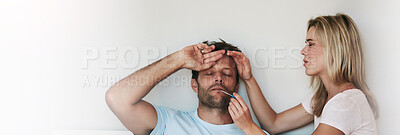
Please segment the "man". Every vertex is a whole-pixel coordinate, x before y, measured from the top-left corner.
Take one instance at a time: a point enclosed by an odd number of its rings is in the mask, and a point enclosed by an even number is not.
[[[228,111],[229,102],[231,97],[221,91],[227,92],[231,94],[238,91],[239,85],[239,72],[236,66],[234,59],[226,54],[226,51],[241,51],[237,48],[223,41],[221,42],[214,42],[209,45],[204,42],[200,44],[188,46],[179,51],[169,55],[162,59],[139,70],[113,85],[106,94],[106,100],[109,107],[127,128],[135,134],[203,134],[245,134],[235,125]],[[197,110],[190,112],[183,112],[151,104],[141,99],[146,96],[155,85],[173,73],[183,68],[192,70],[191,88],[198,94],[199,104]]]

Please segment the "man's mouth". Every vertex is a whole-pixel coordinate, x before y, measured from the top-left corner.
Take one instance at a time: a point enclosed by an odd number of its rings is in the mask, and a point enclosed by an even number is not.
[[[209,90],[221,90],[225,91],[225,89],[223,87],[217,86],[215,87],[214,87],[211,89]]]

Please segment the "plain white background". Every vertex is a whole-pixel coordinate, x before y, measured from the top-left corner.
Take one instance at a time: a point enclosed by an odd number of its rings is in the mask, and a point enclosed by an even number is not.
[[[400,134],[398,127],[400,123],[399,93],[400,82],[399,45],[400,29],[400,2],[395,0],[340,0],[336,1],[320,0],[295,0],[269,1],[253,0],[249,1],[229,0],[212,1],[160,0],[70,0],[66,1],[40,0],[33,1],[23,0],[0,0],[0,16],[1,96],[0,100],[1,106],[0,116],[1,120],[0,134],[30,134],[45,135],[64,130],[126,130],[105,104],[104,95],[108,88],[116,81],[161,58],[188,45],[195,44],[205,40],[216,40],[220,38],[241,48],[251,61],[253,72],[261,87],[265,96],[275,111],[280,112],[299,104],[307,94],[312,91],[308,88],[309,79],[304,73],[300,51],[304,45],[307,19],[321,15],[333,15],[340,11],[350,15],[358,25],[364,41],[368,84],[378,100],[381,115],[377,122],[379,135]],[[196,95],[189,86],[190,70],[181,70],[168,78],[154,88],[145,99],[153,103],[187,111],[195,109],[198,101]],[[312,124],[284,134],[310,134],[313,128]],[[244,88],[242,85],[239,94],[246,96]]]

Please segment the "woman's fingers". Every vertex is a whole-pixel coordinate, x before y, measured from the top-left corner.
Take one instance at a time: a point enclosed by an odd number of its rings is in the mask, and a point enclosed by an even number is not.
[[[227,55],[232,57],[237,64],[240,64],[238,63],[242,64],[243,63],[245,58],[246,58],[244,54],[240,52],[233,51],[229,51],[228,50]]]
[[[240,58],[243,58],[244,56],[244,54],[240,52],[234,51],[228,51],[227,54],[229,56]]]
[[[232,57],[234,60],[237,66],[238,71],[241,79],[244,80],[250,79],[252,75],[251,72],[251,68],[250,63],[248,59],[243,53],[234,51],[229,51],[228,50],[227,55]]]
[[[236,118],[237,117],[233,110],[233,105],[229,105],[228,107],[228,111],[230,114],[232,118]]]
[[[235,107],[237,110],[237,114],[239,115],[243,114],[243,109],[239,102],[235,99],[231,98],[231,102]]]
[[[233,59],[236,64],[238,69],[241,70],[242,70],[243,66],[243,64],[241,64],[237,58],[233,58]]]
[[[230,106],[232,110],[236,117],[237,116],[238,118],[239,113],[239,109],[232,103],[234,102],[230,102],[229,105]]]
[[[244,101],[242,97],[238,94],[237,93],[233,93],[233,94],[243,109],[243,110],[247,110],[248,106],[247,105]]]
[[[232,95],[234,95],[236,99],[231,98],[230,106],[231,105],[232,105],[236,108],[233,109],[236,109],[236,113],[237,111],[236,115],[241,115],[245,113],[249,112],[248,106],[247,105],[244,101],[243,99],[239,94],[235,93]]]

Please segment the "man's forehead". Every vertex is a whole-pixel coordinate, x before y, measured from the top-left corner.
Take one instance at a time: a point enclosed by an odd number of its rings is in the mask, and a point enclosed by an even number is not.
[[[225,68],[236,69],[236,66],[234,61],[232,57],[225,55],[223,55],[223,57],[217,61],[216,60],[216,64],[212,67],[210,68]]]

